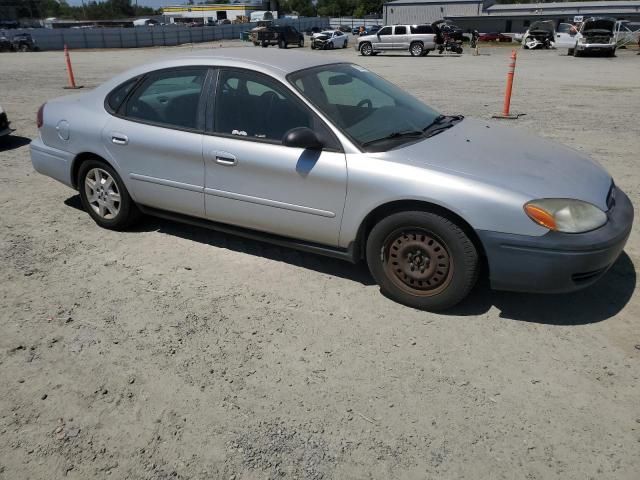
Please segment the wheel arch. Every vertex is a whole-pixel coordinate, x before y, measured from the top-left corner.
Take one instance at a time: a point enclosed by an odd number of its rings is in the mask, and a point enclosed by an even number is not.
[[[92,160],[98,160],[102,161],[108,165],[115,170],[118,171],[118,169],[110,162],[102,156],[98,154],[91,152],[81,152],[74,157],[71,168],[71,182],[74,189],[78,190],[78,183],[77,179],[79,170],[81,166],[85,161]]]
[[[486,256],[483,245],[473,227],[463,217],[449,209],[438,204],[422,200],[395,200],[379,205],[369,212],[362,221],[358,229],[356,240],[358,247],[357,254],[359,258],[363,258],[366,250],[366,244],[368,236],[375,224],[384,218],[392,214],[407,211],[424,211],[434,213],[442,216],[450,220],[463,230],[473,243],[477,250],[482,262],[486,267]]]

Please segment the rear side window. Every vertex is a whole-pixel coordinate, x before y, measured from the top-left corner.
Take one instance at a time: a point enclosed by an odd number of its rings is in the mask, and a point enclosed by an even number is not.
[[[155,72],[149,75],[136,90],[127,101],[125,112],[125,116],[129,119],[183,129],[196,129],[201,94],[207,70],[203,68],[195,68],[189,67]]]
[[[406,27],[404,26],[399,26],[395,27],[395,35],[404,35],[408,32],[406,32]]]
[[[391,35],[392,33],[392,28],[390,27],[385,27],[380,30],[379,30],[378,34],[382,36],[385,35]]]
[[[135,85],[139,79],[139,77],[135,77],[131,79],[115,88],[107,97],[106,103],[109,109],[112,113],[117,111],[128,94]]]
[[[410,27],[412,35],[413,34],[432,34],[434,33],[433,28],[429,25],[414,25]]]

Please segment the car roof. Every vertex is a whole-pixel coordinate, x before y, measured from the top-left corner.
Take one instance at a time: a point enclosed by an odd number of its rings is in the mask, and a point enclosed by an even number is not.
[[[213,66],[243,68],[247,68],[271,75],[277,78],[285,78],[289,73],[318,66],[345,62],[338,58],[322,55],[311,55],[306,51],[302,52],[291,49],[273,49],[258,48],[252,47],[239,47],[207,49],[184,55],[168,57],[159,61],[145,64],[126,71],[101,85],[97,90],[111,89],[133,77],[157,70],[168,68],[176,68],[184,66]]]

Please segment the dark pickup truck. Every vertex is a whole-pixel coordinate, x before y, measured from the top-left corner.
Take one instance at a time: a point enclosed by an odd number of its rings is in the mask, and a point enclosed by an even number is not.
[[[267,47],[270,45],[278,45],[279,48],[286,48],[290,45],[295,45],[299,47],[304,47],[304,35],[291,26],[271,26],[257,31],[256,42],[263,47]]]

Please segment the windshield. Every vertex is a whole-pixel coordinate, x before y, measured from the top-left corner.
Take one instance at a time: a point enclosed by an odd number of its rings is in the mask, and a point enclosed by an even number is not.
[[[398,87],[360,66],[352,64],[331,64],[295,72],[289,75],[288,79],[298,91],[327,116],[330,120],[359,146],[368,151],[380,151],[397,147],[408,142],[414,142],[441,131],[445,123],[450,126],[439,113],[427,106]],[[439,125],[437,131],[432,130],[435,123]]]

